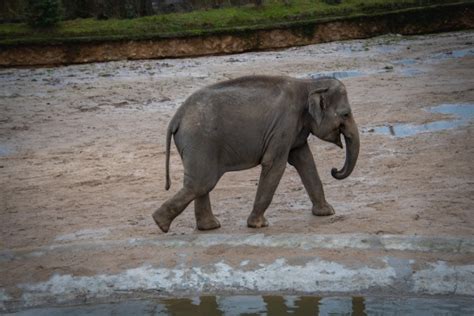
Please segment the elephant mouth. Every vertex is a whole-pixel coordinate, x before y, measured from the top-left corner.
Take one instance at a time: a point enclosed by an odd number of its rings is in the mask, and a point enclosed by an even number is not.
[[[343,145],[341,139],[342,132],[340,130],[334,142],[334,144],[335,144],[342,149],[343,147]]]
[[[341,148],[341,149],[343,148],[343,144],[341,138],[344,135],[342,130],[343,129],[339,128],[329,134],[329,135],[322,139],[324,139],[324,140],[334,144]]]

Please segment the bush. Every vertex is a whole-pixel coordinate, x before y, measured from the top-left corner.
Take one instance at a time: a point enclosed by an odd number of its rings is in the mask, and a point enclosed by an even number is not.
[[[60,0],[27,0],[27,21],[30,26],[37,27],[52,27],[56,25],[60,20],[61,16],[61,5]]]
[[[337,5],[342,3],[342,0],[324,0],[325,3],[331,5]]]

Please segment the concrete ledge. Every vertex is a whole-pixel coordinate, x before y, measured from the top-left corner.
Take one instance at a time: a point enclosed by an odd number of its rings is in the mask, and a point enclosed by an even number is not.
[[[19,285],[23,291],[22,305],[27,306],[75,301],[78,297],[88,299],[107,297],[119,293],[127,293],[152,291],[164,295],[178,295],[204,293],[228,293],[237,294],[260,293],[360,293],[371,289],[385,292],[386,287],[404,294],[433,295],[474,295],[474,265],[451,266],[443,262],[432,263],[426,269],[414,270],[415,260],[403,260],[387,256],[384,260],[386,265],[379,268],[364,267],[359,269],[349,268],[342,264],[315,259],[300,265],[291,265],[283,258],[266,265],[261,264],[258,268],[247,270],[244,263],[238,268],[224,262],[204,266],[178,267],[172,269],[143,266],[127,270],[119,274],[86,276],[54,275],[49,281]]]
[[[92,267],[88,267],[86,276],[80,272],[64,273],[53,273],[45,280],[30,280],[0,289],[0,307],[4,310],[51,304],[106,301],[118,297],[142,298],[147,295],[174,296],[212,294],[251,294],[255,293],[294,294],[338,294],[353,295],[357,294],[410,295],[449,295],[474,296],[474,264],[472,260],[474,238],[451,237],[352,235],[311,235],[289,234],[276,235],[252,234],[198,234],[191,236],[165,236],[157,238],[58,244],[34,249],[2,250],[2,263],[20,264],[43,258],[56,267],[68,256],[75,255],[84,258],[119,256],[120,252],[126,256],[132,252],[143,254],[152,252],[149,260],[144,259],[139,265],[112,273],[97,272],[91,276]],[[172,265],[164,262],[174,256]],[[227,250],[226,256],[215,249]]]

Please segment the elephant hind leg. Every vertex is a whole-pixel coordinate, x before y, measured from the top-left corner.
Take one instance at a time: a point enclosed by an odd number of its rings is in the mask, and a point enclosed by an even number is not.
[[[194,200],[195,202],[195,210],[198,229],[210,229],[219,227],[219,223],[212,213],[208,194],[215,186],[221,175],[218,165],[218,159],[215,146],[202,141],[196,137],[192,138],[188,135],[184,135],[189,143],[199,144],[199,146],[187,146],[182,153],[182,157],[184,168],[183,188],[171,198],[164,203],[153,215],[154,220],[163,232],[167,232],[173,220]],[[179,134],[175,139],[178,150],[184,146],[180,142]]]
[[[209,193],[206,194],[199,197],[194,200],[195,210],[195,214],[197,225],[198,230],[210,230],[219,228],[221,226],[219,220],[213,215],[210,202]]]
[[[196,198],[196,194],[188,188],[184,187],[179,191],[170,199],[165,202],[159,209],[154,212],[152,216],[155,222],[162,231],[166,233],[169,229],[172,221]]]
[[[153,215],[155,222],[163,232],[167,233],[172,222],[194,199],[195,203],[195,211],[198,229],[205,230],[221,227],[219,223],[212,213],[209,198],[209,193],[214,187],[219,179],[219,175],[216,170],[209,170],[200,165],[189,165],[185,163],[185,170],[189,170],[192,172],[185,172],[184,181],[184,187],[179,191],[170,199],[165,202]]]

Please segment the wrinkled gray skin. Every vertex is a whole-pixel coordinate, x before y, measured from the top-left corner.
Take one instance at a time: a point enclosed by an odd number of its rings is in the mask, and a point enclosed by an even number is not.
[[[170,144],[172,134],[184,165],[184,184],[182,189],[160,207],[153,215],[154,220],[163,232],[167,232],[173,220],[194,200],[197,229],[208,230],[220,227],[220,223],[212,213],[209,194],[224,172],[242,170],[262,165],[261,173],[253,209],[247,221],[249,227],[259,228],[269,225],[263,214],[270,203],[288,162],[295,167],[313,204],[312,213],[319,216],[333,215],[334,211],[325,198],[323,188],[307,140],[308,136],[312,134],[323,140],[333,143],[342,148],[341,133],[344,137],[346,145],[346,158],[343,168],[339,171],[333,168],[331,172],[336,179],[343,179],[350,175],[356,163],[359,151],[359,136],[357,126],[352,115],[345,87],[339,80],[330,78],[310,79],[296,79],[288,77],[258,76],[248,76],[215,84],[200,90],[191,95],[177,111],[169,124],[167,136],[166,167],[166,189],[170,188],[169,167]]]

